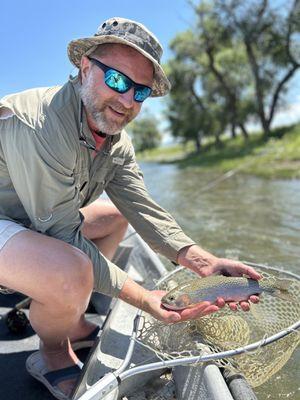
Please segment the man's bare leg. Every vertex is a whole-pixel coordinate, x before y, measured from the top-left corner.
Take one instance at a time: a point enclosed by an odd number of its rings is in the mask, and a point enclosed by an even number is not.
[[[30,320],[33,327],[41,339],[41,350],[49,371],[62,368],[76,364],[78,360],[70,345],[68,338],[74,331],[81,332],[82,336],[88,334],[88,330],[85,324],[82,324],[81,317],[87,306],[93,286],[93,270],[90,260],[84,253],[62,241],[31,231],[21,231],[10,239],[0,252],[0,284],[20,292],[32,298],[30,310]],[[60,383],[60,388],[67,393],[72,388],[71,381]]]
[[[88,206],[81,209],[81,211],[85,218],[82,230],[83,235],[94,242],[104,256],[111,260],[119,244],[122,240],[127,229],[128,225],[127,221],[113,204],[105,200],[99,199],[92,203]]]
[[[128,222],[117,209],[115,206],[108,201],[100,199],[94,202],[80,210],[85,218],[82,230],[83,235],[94,242],[103,255],[109,259],[112,259],[119,244],[123,239],[128,226]],[[72,335],[70,337],[71,343],[86,336],[86,332],[90,333],[95,329],[96,325],[86,320],[83,313],[81,317],[80,329],[74,330]]]

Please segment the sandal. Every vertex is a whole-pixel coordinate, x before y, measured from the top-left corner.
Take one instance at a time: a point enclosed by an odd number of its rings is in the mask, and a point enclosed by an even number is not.
[[[81,368],[77,365],[56,370],[49,372],[45,364],[44,360],[40,351],[36,351],[27,358],[26,363],[26,368],[30,375],[45,385],[50,392],[51,392],[53,396],[60,400],[68,400],[71,398],[64,394],[57,385],[61,382],[71,379],[78,379],[81,373]]]

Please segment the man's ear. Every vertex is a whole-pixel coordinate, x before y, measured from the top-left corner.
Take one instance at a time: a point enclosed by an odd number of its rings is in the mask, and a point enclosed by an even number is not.
[[[91,64],[89,60],[86,56],[82,56],[80,65],[80,69],[81,81],[84,82],[88,75],[91,67]]]

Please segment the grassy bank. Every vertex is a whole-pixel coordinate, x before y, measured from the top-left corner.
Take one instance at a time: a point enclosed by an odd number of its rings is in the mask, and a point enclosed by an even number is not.
[[[244,173],[271,178],[283,178],[287,179],[300,178],[300,124],[292,126],[274,129],[271,136],[267,141],[263,140],[261,134],[252,134],[246,143],[242,137],[223,140],[223,147],[217,148],[211,143],[206,143],[203,148],[200,154],[193,153],[193,144],[189,143],[186,145],[177,145],[165,148],[160,148],[138,154],[138,159],[142,161],[147,161],[169,163],[175,163],[182,168],[189,167],[198,167],[217,170],[221,172],[226,172],[234,170]]]

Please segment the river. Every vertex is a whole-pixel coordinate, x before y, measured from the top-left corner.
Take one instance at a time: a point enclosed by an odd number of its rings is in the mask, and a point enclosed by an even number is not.
[[[235,175],[228,179],[219,181],[220,176],[214,173],[203,172],[198,169],[180,169],[175,165],[169,164],[143,163],[139,163],[143,171],[146,185],[153,198],[173,215],[185,232],[204,248],[219,256],[243,260],[280,267],[300,275],[300,180],[268,180],[251,176]],[[293,400],[300,399],[300,352],[299,347],[285,366],[267,382],[254,390],[260,400],[270,399],[275,400],[288,398]]]

